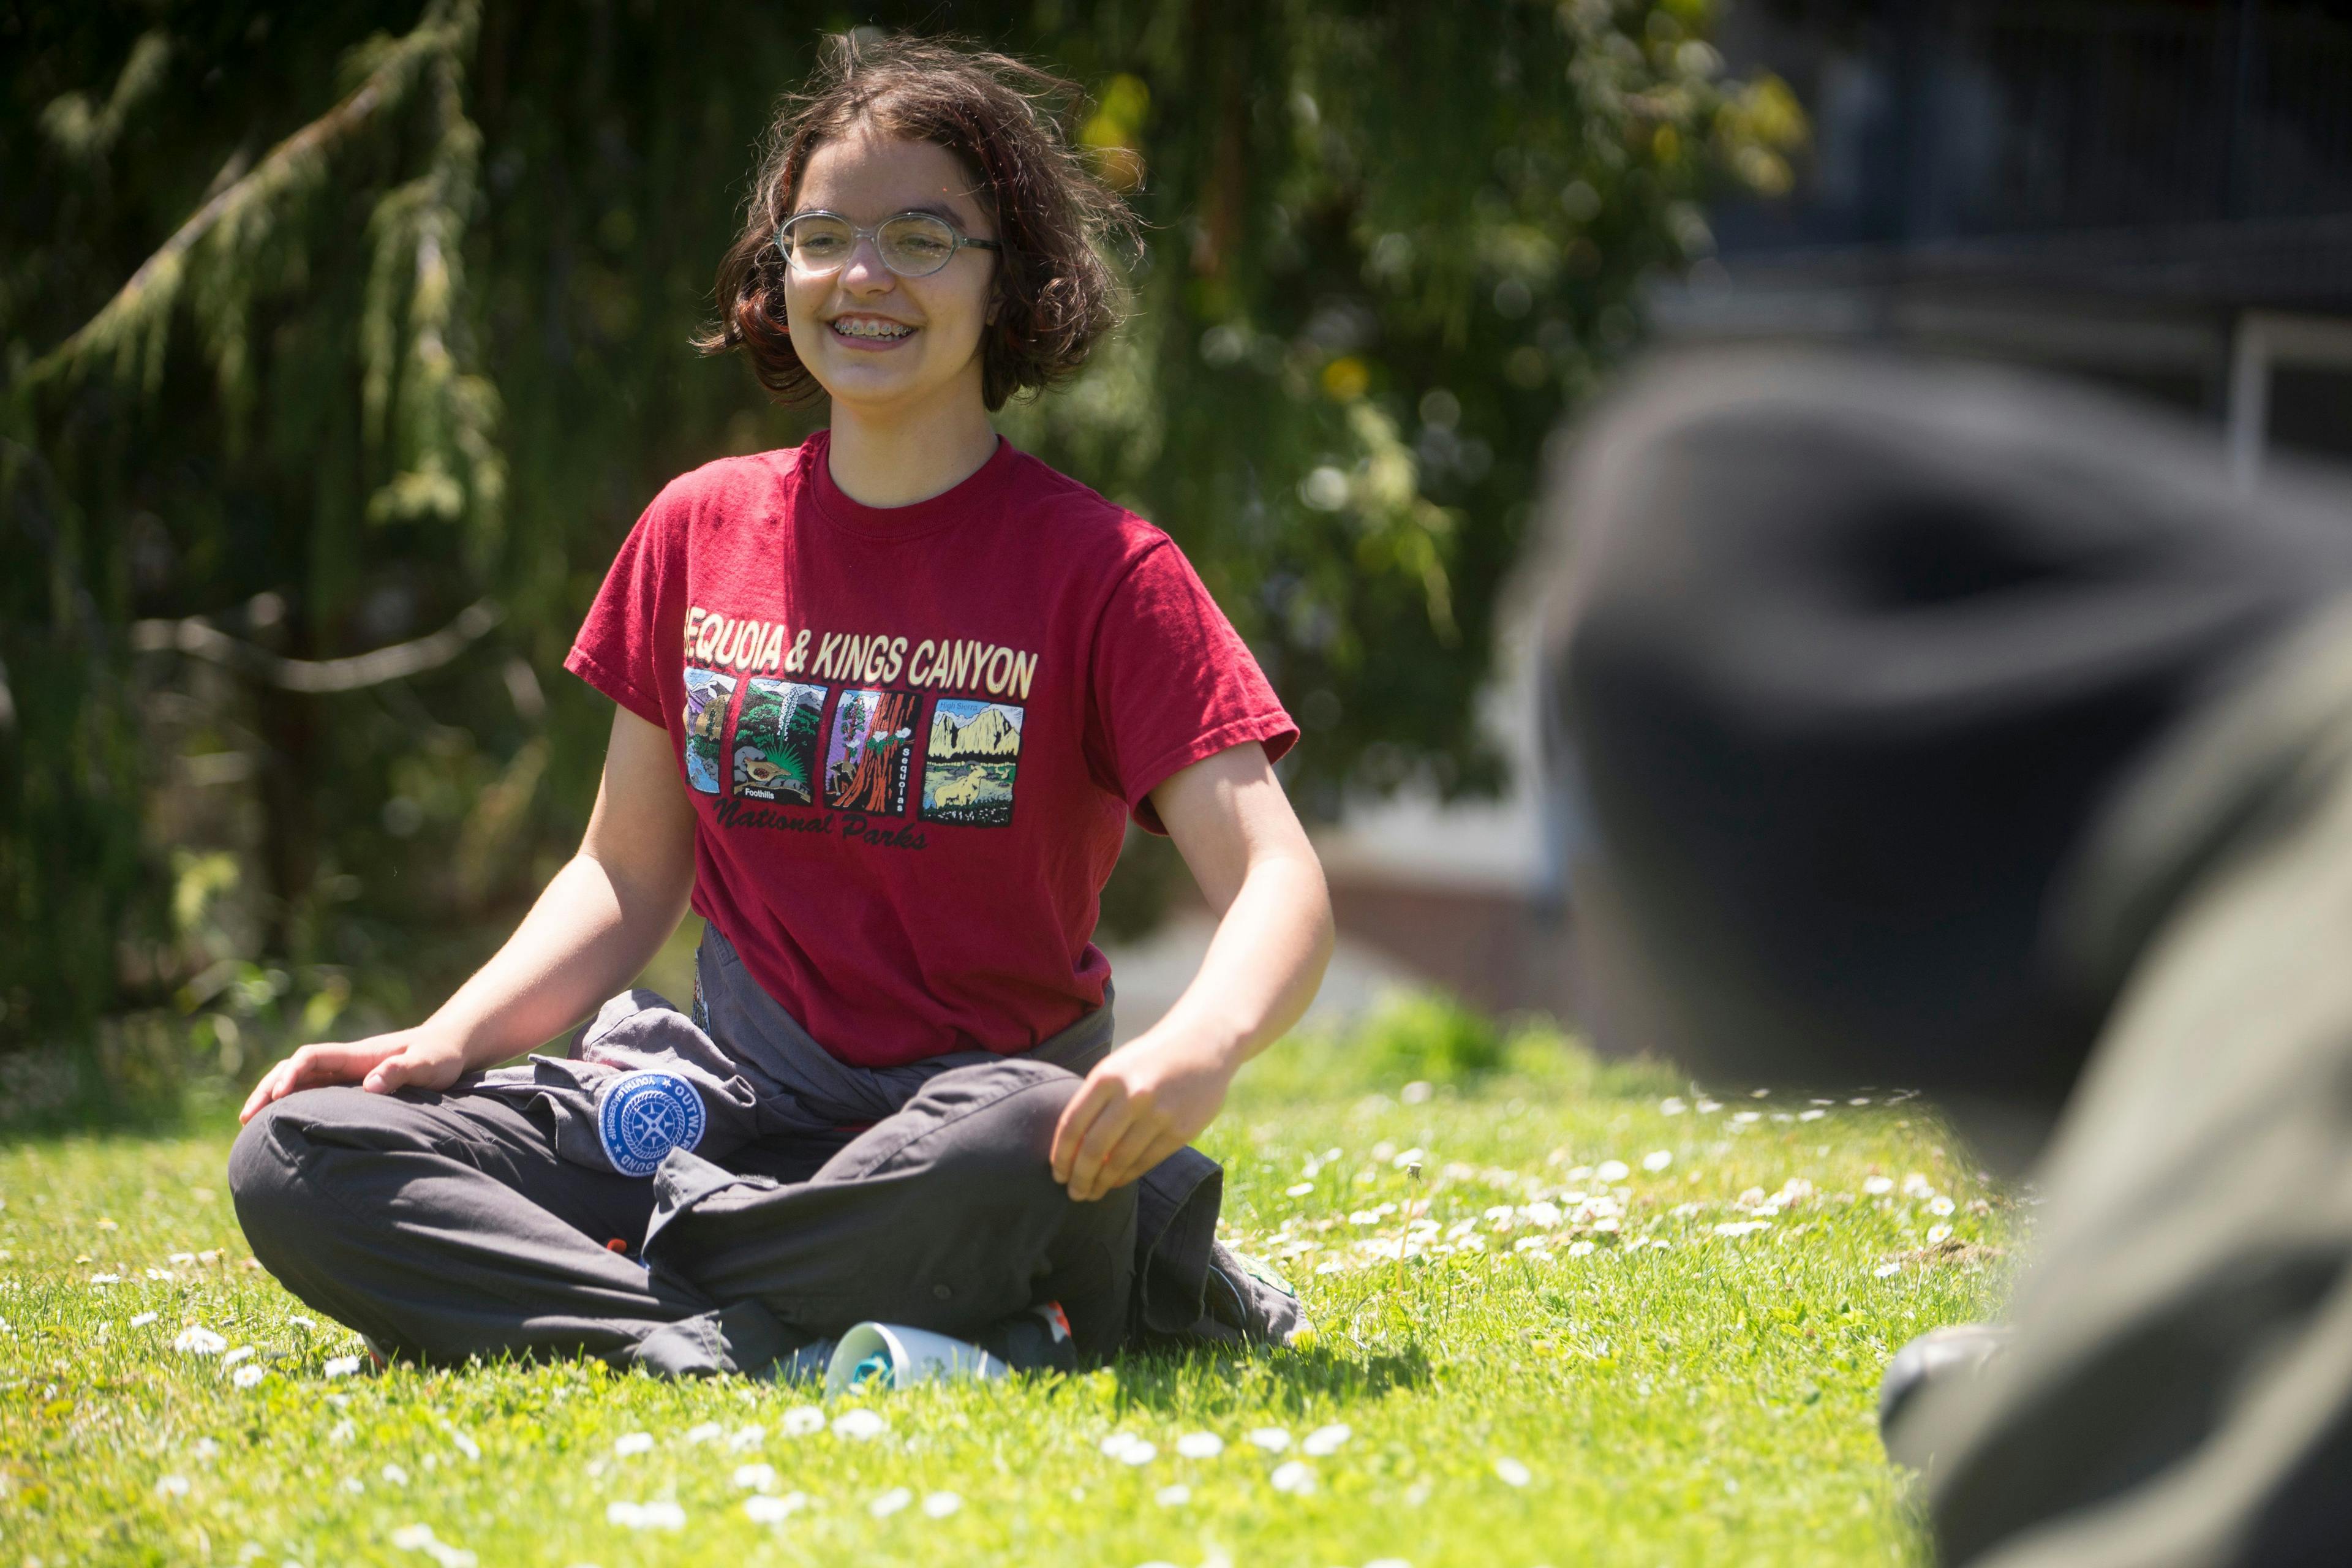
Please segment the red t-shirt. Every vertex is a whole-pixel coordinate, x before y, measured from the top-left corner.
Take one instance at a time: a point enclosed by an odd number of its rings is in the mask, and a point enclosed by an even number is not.
[[[1255,741],[1278,758],[1298,733],[1251,655],[1174,543],[1160,531],[1003,442],[979,471],[943,495],[898,509],[856,503],[832,480],[824,433],[798,447],[710,463],[666,486],[625,541],[565,663],[584,680],[671,734],[697,816],[695,909],[733,942],[753,978],[841,1060],[890,1066],[973,1047],[1005,1053],[1028,1048],[1101,1004],[1110,966],[1090,940],[1128,816],[1160,831],[1148,794],[1178,770],[1224,749]]]

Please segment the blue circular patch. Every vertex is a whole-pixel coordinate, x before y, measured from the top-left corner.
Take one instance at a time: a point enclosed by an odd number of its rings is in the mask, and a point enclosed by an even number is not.
[[[644,1068],[625,1073],[614,1080],[604,1095],[598,1116],[599,1139],[613,1166],[625,1175],[650,1175],[672,1148],[694,1149],[705,1131],[706,1113],[700,1097],[685,1079],[670,1073]]]

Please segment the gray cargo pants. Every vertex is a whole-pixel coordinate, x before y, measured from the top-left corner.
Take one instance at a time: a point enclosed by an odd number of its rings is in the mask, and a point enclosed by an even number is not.
[[[698,1083],[717,1133],[730,1118],[755,1133],[732,1146],[703,1145],[734,1168],[674,1150],[649,1178],[618,1173],[577,1131],[593,1117],[593,1095],[576,1082],[588,1051],[466,1081],[453,1091],[377,1094],[349,1087],[305,1090],[274,1102],[247,1123],[230,1154],[229,1179],[239,1217],[258,1260],[301,1300],[400,1353],[436,1363],[488,1353],[589,1354],[674,1375],[757,1372],[868,1318],[970,1338],[1038,1302],[1061,1301],[1082,1360],[1108,1356],[1129,1334],[1139,1262],[1137,1187],[1078,1205],[1052,1179],[1047,1154],[1058,1116],[1083,1079],[1071,1067],[1032,1055],[859,1076],[856,1087],[901,1101],[863,1131],[814,1125],[806,1111],[839,1065],[800,1060],[806,1048],[771,1032],[746,1078]],[[612,1038],[642,1026],[699,1051],[709,1038],[646,993],[610,1005],[598,1022]],[[708,942],[700,964],[705,1017],[744,1004],[735,963],[716,966]],[[797,1100],[771,1076],[807,1068]],[[1108,1026],[1087,1029],[1090,1056],[1108,1045]],[[1195,1178],[1213,1226],[1215,1188]],[[1198,1229],[1199,1205],[1187,1201],[1181,1229]],[[663,1067],[698,1070],[666,1052]]]

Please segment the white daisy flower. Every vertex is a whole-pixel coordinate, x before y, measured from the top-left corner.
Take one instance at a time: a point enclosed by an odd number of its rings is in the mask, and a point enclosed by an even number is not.
[[[365,1489],[363,1481],[355,1476],[345,1479],[341,1484],[343,1491],[354,1495],[362,1494]]]
[[[837,1437],[860,1441],[871,1439],[887,1429],[887,1422],[877,1411],[862,1408],[849,1411],[833,1420],[831,1429]]]
[[[173,1497],[184,1497],[190,1492],[191,1483],[186,1477],[176,1474],[168,1474],[158,1478],[155,1489],[162,1494]]]
[[[404,1486],[408,1484],[410,1478],[404,1468],[396,1463],[386,1463],[381,1469],[381,1478],[389,1484],[399,1486]]]
[[[239,1388],[249,1388],[260,1383],[267,1374],[266,1369],[257,1365],[238,1367],[232,1374],[231,1379],[234,1385]]]
[[[1317,1485],[1313,1468],[1301,1460],[1289,1460],[1276,1467],[1270,1476],[1271,1483],[1276,1490],[1286,1494],[1303,1496],[1312,1492]]]
[[[713,1422],[705,1422],[689,1428],[684,1436],[685,1442],[690,1446],[694,1446],[718,1439],[723,1436],[724,1430],[719,1424]]]
[[[322,1368],[324,1376],[331,1379],[352,1375],[359,1372],[360,1357],[354,1354],[327,1358]]]
[[[1580,1239],[1570,1244],[1566,1249],[1566,1255],[1570,1258],[1580,1258],[1591,1255],[1596,1250],[1596,1244],[1587,1239]]]
[[[823,1411],[815,1405],[801,1405],[787,1411],[782,1419],[782,1429],[787,1436],[798,1437],[812,1435],[824,1429],[826,1424]]]
[[[877,1519],[886,1518],[902,1510],[913,1500],[913,1494],[909,1489],[900,1486],[889,1489],[871,1500],[867,1506],[868,1512]]]
[[[230,1350],[220,1358],[220,1364],[224,1367],[233,1366],[251,1357],[254,1353],[254,1348],[248,1345]]]
[[[94,1274],[90,1277],[90,1283],[95,1286],[104,1286],[121,1283],[121,1276],[117,1273],[101,1272]]]
[[[1953,1228],[1950,1225],[1939,1224],[1930,1227],[1926,1236],[1926,1244],[1930,1247],[1937,1246],[1951,1237],[1953,1234]]]
[[[765,1463],[752,1463],[740,1466],[732,1472],[731,1482],[736,1488],[764,1490],[775,1485],[779,1476],[772,1466]]]
[[[1939,1195],[1928,1202],[1927,1208],[1931,1214],[1937,1216],[1948,1216],[1954,1213],[1957,1206],[1953,1199],[1948,1196]]]
[[[134,1329],[141,1328],[156,1321],[159,1314],[152,1310],[136,1314],[129,1320],[128,1327]]]
[[[1654,1173],[1666,1170],[1673,1163],[1674,1156],[1671,1151],[1661,1149],[1651,1152],[1643,1157],[1642,1164],[1644,1171]]]
[[[1890,1262],[1882,1265],[1874,1269],[1874,1277],[1882,1279],[1895,1276],[1901,1271],[1900,1263]]]
[[[1155,1494],[1155,1501],[1163,1508],[1180,1507],[1190,1502],[1192,1496],[1191,1487],[1180,1483],[1162,1487]]]
[[[1663,1115],[1676,1116],[1685,1113],[1688,1107],[1683,1100],[1677,1097],[1669,1097],[1661,1101],[1658,1109]]]
[[[1529,1484],[1532,1479],[1531,1471],[1524,1463],[1514,1458],[1499,1457],[1493,1461],[1494,1472],[1507,1484],[1515,1488],[1524,1488]]]
[[[1286,1195],[1293,1198],[1304,1196],[1315,1191],[1315,1184],[1311,1181],[1300,1181],[1285,1189]]]
[[[1630,1167],[1622,1161],[1612,1159],[1603,1162],[1595,1168],[1593,1174],[1597,1181],[1603,1184],[1613,1184],[1626,1179],[1630,1174]]]
[[[1325,1457],[1335,1452],[1352,1437],[1352,1428],[1345,1424],[1332,1424],[1319,1427],[1306,1437],[1300,1445],[1302,1452],[1312,1457]]]
[[[1718,1224],[1713,1227],[1715,1235],[1729,1237],[1744,1237],[1770,1227],[1770,1220],[1754,1219],[1742,1222],[1732,1222]]]
[[[199,1326],[190,1326],[181,1331],[173,1342],[173,1350],[185,1353],[208,1356],[220,1354],[226,1347],[226,1341],[222,1335]]]
[[[686,1521],[683,1509],[677,1502],[658,1500],[641,1503],[628,1500],[614,1500],[607,1504],[605,1513],[607,1524],[636,1530],[660,1529],[673,1531],[682,1530]]]
[[[1221,1454],[1224,1447],[1223,1439],[1215,1433],[1205,1431],[1195,1431],[1180,1436],[1175,1444],[1176,1452],[1182,1458],[1193,1459],[1213,1458]]]
[[[1291,1447],[1292,1436],[1286,1429],[1279,1427],[1260,1427],[1247,1433],[1247,1441],[1267,1453],[1280,1453]]]
[[[1869,1176],[1863,1182],[1863,1191],[1867,1194],[1875,1196],[1887,1194],[1895,1190],[1895,1183],[1892,1178],[1882,1174]]]
[[[747,1499],[744,1504],[744,1513],[755,1522],[765,1523],[778,1523],[807,1506],[807,1499],[804,1493],[795,1490],[780,1497],[759,1495]]]
[[[638,1431],[624,1435],[614,1441],[614,1451],[616,1458],[626,1458],[652,1450],[656,1441],[649,1432]]]
[[[289,1322],[293,1325],[307,1330],[315,1330],[319,1326],[316,1321],[304,1314],[289,1314]]]
[[[765,1428],[756,1426],[749,1426],[739,1429],[729,1437],[728,1446],[731,1451],[740,1452],[757,1447],[765,1438]]]
[[[453,1446],[469,1460],[478,1461],[481,1458],[482,1453],[480,1447],[469,1435],[460,1430],[452,1429],[449,1434]]]
[[[960,1495],[950,1490],[936,1490],[923,1497],[921,1507],[926,1516],[934,1519],[942,1519],[951,1516],[962,1509],[964,1502]]]
[[[1902,1194],[1907,1198],[1925,1199],[1935,1195],[1933,1186],[1923,1174],[1915,1172],[1906,1175],[1901,1184]]]

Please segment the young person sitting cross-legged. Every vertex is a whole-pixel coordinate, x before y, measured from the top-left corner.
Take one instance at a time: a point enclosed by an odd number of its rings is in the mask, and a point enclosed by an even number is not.
[[[808,1370],[848,1325],[873,1318],[1002,1344],[1008,1325],[1058,1301],[1077,1356],[1106,1355],[1139,1331],[1264,1338],[1289,1310],[1213,1246],[1216,1167],[1185,1146],[1216,1115],[1237,1067],[1297,1019],[1319,982],[1331,935],[1321,870],[1269,766],[1297,733],[1248,652],[1168,536],[1004,443],[990,412],[1075,370],[1112,321],[1115,292],[1096,243],[1126,215],[1078,162],[1042,103],[1066,86],[1003,58],[899,40],[844,44],[774,128],[741,236],[722,264],[712,350],[742,348],[779,400],[831,399],[831,427],[797,448],[712,462],[668,484],[624,543],[566,663],[618,705],[585,839],[500,951],[421,1026],[353,1043],[308,1046],[268,1074],[247,1102],[229,1177],[255,1255],[293,1291],[394,1355],[440,1362],[488,1353],[587,1353],[672,1373]],[[1089,940],[1128,816],[1172,837],[1221,921],[1197,979],[1161,1022],[1112,1052],[1108,963]],[[618,994],[692,905],[706,920],[691,1019],[646,991]],[[484,1072],[594,1013],[566,1057]]]

